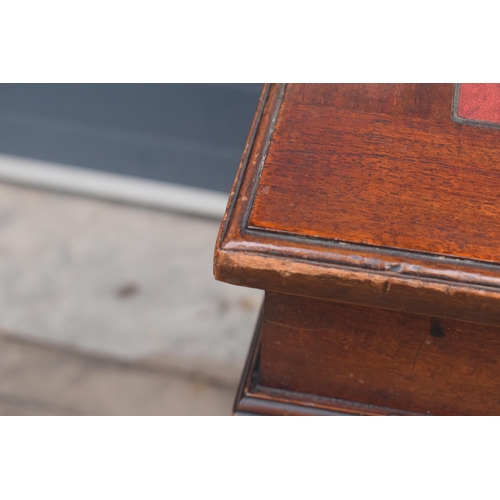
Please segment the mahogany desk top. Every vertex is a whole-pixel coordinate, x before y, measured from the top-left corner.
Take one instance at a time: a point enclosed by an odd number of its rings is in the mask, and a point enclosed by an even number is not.
[[[500,404],[493,392],[500,388],[494,377],[500,374],[500,284],[500,91],[493,85],[478,89],[473,86],[446,84],[273,84],[265,86],[221,227],[215,251],[214,272],[217,280],[266,290],[265,307],[236,407],[236,412],[267,413],[337,412],[366,414],[407,413],[440,414],[500,414]],[[253,398],[259,408],[238,403],[263,390],[267,395]],[[464,401],[464,391],[482,393]],[[462,396],[446,396],[454,391]]]

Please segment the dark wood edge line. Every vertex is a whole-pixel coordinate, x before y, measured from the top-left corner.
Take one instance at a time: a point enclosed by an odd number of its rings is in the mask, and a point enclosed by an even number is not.
[[[233,414],[238,415],[267,416],[354,416],[351,414],[327,410],[289,403],[285,403],[277,401],[270,401],[246,396],[240,403],[240,409]]]
[[[280,84],[278,95],[272,113],[271,121],[265,136],[264,142],[264,146],[261,151],[255,180],[252,190],[250,198],[241,221],[240,228],[241,233],[245,233],[246,229],[247,229],[252,207],[254,203],[258,187],[263,169],[274,131],[278,115],[281,105],[286,87],[286,84]]]
[[[461,84],[458,83],[454,84],[454,93],[452,109],[452,120],[457,123],[464,125],[469,125],[473,126],[489,128],[500,129],[500,124],[478,120],[474,120],[463,118],[458,115],[458,109],[460,90]]]
[[[454,121],[460,123],[460,120],[462,120],[458,115],[458,108],[460,89],[460,84],[455,82],[454,86],[454,90],[452,102],[452,121]]]
[[[363,415],[367,416],[386,415],[416,416],[422,414],[367,404],[353,402],[335,398],[331,398],[261,386],[257,385],[253,390],[246,395],[247,399],[253,399],[252,404],[256,404],[254,400],[259,400],[263,403],[265,401],[269,404],[275,405],[277,401],[282,404],[292,405],[298,409],[300,408],[303,414],[309,414],[313,412],[320,412],[317,414],[322,414],[327,411],[330,414]]]
[[[257,381],[253,380],[258,366],[258,361],[257,359],[260,352],[261,327],[264,313],[264,303],[263,303],[260,310],[255,329],[249,349],[249,352],[244,367],[242,375],[233,406],[233,414],[238,413],[238,407],[239,403],[246,395],[247,391],[251,390],[252,386],[256,385]]]
[[[422,251],[402,250],[392,247],[350,242],[343,240],[333,240],[315,236],[303,235],[287,232],[249,226],[245,229],[244,234],[251,236],[271,237],[285,241],[303,243],[326,248],[365,251],[372,254],[399,258],[416,257],[423,262],[434,263],[437,259],[441,263],[445,263],[454,266],[461,263],[465,267],[498,271],[500,268],[500,263],[488,262],[468,258],[451,256],[447,254],[438,254]]]
[[[231,216],[234,210],[234,207],[237,202],[238,197],[247,167],[256,136],[269,95],[271,84],[265,84],[262,91],[257,108],[247,140],[240,164],[239,170],[232,189],[225,212],[226,216],[222,223],[218,237],[218,241],[223,242],[229,226]]]

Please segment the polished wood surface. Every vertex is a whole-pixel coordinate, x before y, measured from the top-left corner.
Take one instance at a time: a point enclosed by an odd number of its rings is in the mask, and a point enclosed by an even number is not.
[[[262,325],[265,314],[261,313],[250,348],[249,353],[235,401],[233,411],[235,415],[270,415],[305,416],[350,415],[416,415],[406,410],[401,410],[340,399],[315,395],[314,393],[302,393],[263,385],[260,370],[262,356],[261,347],[263,334]]]
[[[262,332],[259,382],[262,386],[284,390],[352,401],[423,414],[442,415],[500,415],[500,340],[500,327],[429,317],[288,295],[267,293]]]
[[[495,182],[500,172],[500,131],[459,124],[452,121],[453,85],[326,85],[266,85],[235,184],[216,248],[214,271],[217,278],[234,284],[409,312],[500,325],[500,279],[496,243],[500,236],[499,197]]]
[[[318,105],[326,109],[331,108],[369,113],[384,114],[394,116],[420,118],[433,121],[446,121],[450,118],[451,102],[449,109],[442,105],[450,100],[453,84],[288,84],[282,105],[295,104]]]
[[[454,84],[286,85],[265,85],[215,248],[214,273],[217,280],[266,290],[265,306],[235,405],[236,414],[349,414],[500,415],[500,257],[497,243],[500,239],[500,129],[473,126],[453,120]]]
[[[398,104],[409,106],[403,99],[412,95],[393,98],[395,108],[385,105],[385,85],[364,85],[371,89],[370,97],[376,112],[365,112],[365,101],[359,103],[351,94],[350,109],[336,106],[337,86],[331,88],[332,104],[312,104],[308,98],[308,87],[285,93],[249,219],[249,227],[319,238],[500,263],[498,244],[500,236],[500,131],[454,123],[451,118],[453,85],[422,99],[429,109],[425,118],[402,115]]]

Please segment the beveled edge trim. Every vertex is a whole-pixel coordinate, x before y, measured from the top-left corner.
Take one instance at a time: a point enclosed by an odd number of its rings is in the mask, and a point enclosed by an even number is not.
[[[458,257],[329,240],[287,233],[270,232],[248,226],[248,221],[258,187],[258,183],[265,161],[286,88],[285,84],[267,84],[264,89],[219,233],[215,247],[214,272],[216,279],[238,285],[280,292],[314,296],[325,299],[441,317],[455,317],[462,320],[490,324],[500,324],[500,265]],[[313,287],[309,275],[318,277],[315,283],[320,287]],[[371,284],[374,293],[368,295],[367,284]],[[283,270],[289,264],[292,268]]]
[[[351,242],[346,240],[336,240],[284,231],[278,231],[249,225],[250,218],[268,151],[272,140],[274,129],[286,88],[286,84],[281,84],[281,87],[269,129],[267,130],[264,148],[258,163],[256,178],[240,224],[241,236],[260,236],[267,237],[271,234],[273,238],[284,240],[291,243],[296,242],[304,242],[312,246],[349,249],[355,252],[361,250],[377,255],[416,258],[428,263],[436,262],[447,263],[454,267],[463,263],[464,268],[478,267],[485,269],[500,271],[500,263],[482,261],[478,259],[474,259],[446,254],[407,249],[405,250],[387,246]],[[458,91],[460,84],[454,84],[453,111],[458,104]],[[246,159],[244,169],[248,166],[249,153]],[[243,171],[240,180],[242,180],[244,172]],[[499,280],[497,286],[500,286]]]
[[[280,240],[289,243],[306,243],[313,247],[336,250],[351,251],[353,255],[367,254],[377,262],[377,267],[373,267],[368,264],[369,259],[356,259],[359,261],[363,260],[364,264],[349,262],[340,258],[336,261],[308,258],[307,262],[322,264],[326,264],[376,272],[390,273],[401,276],[435,279],[445,282],[495,287],[500,287],[500,264],[484,261],[455,257],[444,254],[435,254],[428,252],[401,250],[394,248],[336,240],[330,240],[320,237],[306,236],[257,228],[250,226],[243,233],[250,236]],[[296,258],[291,252],[292,246],[280,249],[282,255]],[[391,257],[407,262],[412,261],[409,265],[394,264],[389,261]],[[482,272],[498,273],[498,277],[478,273]],[[254,252],[262,255],[274,253],[261,250]],[[437,267],[437,263],[447,265],[452,268],[448,271],[444,266]],[[250,252],[255,251],[248,248],[241,248],[242,251]],[[234,246],[228,250],[237,250]],[[261,242],[262,248],[267,244]],[[410,268],[419,269],[412,272]]]
[[[253,144],[258,130],[266,103],[269,96],[270,84],[264,84],[257,108],[249,133],[242,156],[236,177],[234,182],[228,199],[225,213],[223,217],[218,236],[217,242],[222,242],[226,236],[230,222],[231,216],[238,199],[238,195],[240,192],[246,170],[252,149]]]
[[[500,263],[490,262],[450,255],[408,249],[404,250],[385,246],[357,243],[341,240],[331,240],[324,238],[282,231],[277,231],[248,225],[256,196],[261,176],[274,131],[275,126],[286,88],[286,84],[280,84],[278,96],[272,112],[273,116],[265,136],[265,142],[259,154],[255,179],[238,225],[240,241],[242,247],[246,241],[255,241],[255,237],[279,239],[289,244],[302,243],[318,249],[328,248],[349,251],[356,255],[362,252],[369,255],[379,262],[384,259],[397,258],[404,260],[413,259],[412,264],[419,267],[419,277],[427,277],[445,282],[451,282],[500,288]],[[237,178],[235,194],[231,199],[227,209],[232,213],[240,191],[252,151],[252,144],[258,129],[269,92],[269,84],[265,90],[265,97],[260,104],[257,118],[254,122],[241,166],[241,170]],[[230,216],[224,222],[224,231],[219,239],[221,250],[226,250],[249,252],[256,252],[247,248],[236,248],[241,245],[231,245],[230,249],[224,241],[226,235]],[[371,267],[349,264],[340,258],[336,265],[358,268],[365,271]],[[415,276],[403,269],[395,274],[411,279]],[[443,269],[443,264],[449,267],[448,276],[439,275],[439,269]],[[484,273],[498,273],[498,276],[477,277],[480,271]],[[286,248],[281,248],[283,257],[291,257]],[[311,263],[323,263],[312,258],[302,259]],[[267,254],[264,242],[258,254]],[[395,266],[388,261],[386,267],[391,267],[393,272]]]
[[[320,264],[269,255],[258,255],[241,252],[224,251],[219,253],[216,271],[217,279],[236,285],[256,288],[270,291],[304,296],[416,314],[460,320],[485,324],[500,325],[499,305],[500,301],[500,289],[475,287],[468,285],[451,283],[415,277],[411,279],[407,277],[326,264]]]
[[[240,402],[236,411],[264,415],[285,415],[310,416],[425,416],[421,414],[365,404],[295,392],[256,386],[254,391],[246,393],[244,397]]]
[[[240,224],[240,229],[244,234],[248,228],[249,220],[256,196],[261,177],[261,176],[272,140],[277,119],[286,88],[286,84],[280,84],[280,86],[276,100],[275,106],[273,110],[269,126],[266,132],[264,148],[261,151],[258,165],[256,178],[253,187],[249,201]]]
[[[278,401],[270,401],[253,397],[247,395],[241,400],[238,408],[234,413],[235,416],[316,416],[355,416],[348,413],[332,411],[328,410],[290,403],[285,403]]]

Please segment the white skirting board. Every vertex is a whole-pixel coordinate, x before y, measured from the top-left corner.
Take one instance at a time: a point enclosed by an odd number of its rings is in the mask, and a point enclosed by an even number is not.
[[[32,159],[0,154],[0,180],[13,183],[113,201],[133,204],[221,220],[225,211],[228,195],[210,190],[151,180],[77,167],[61,165]]]

